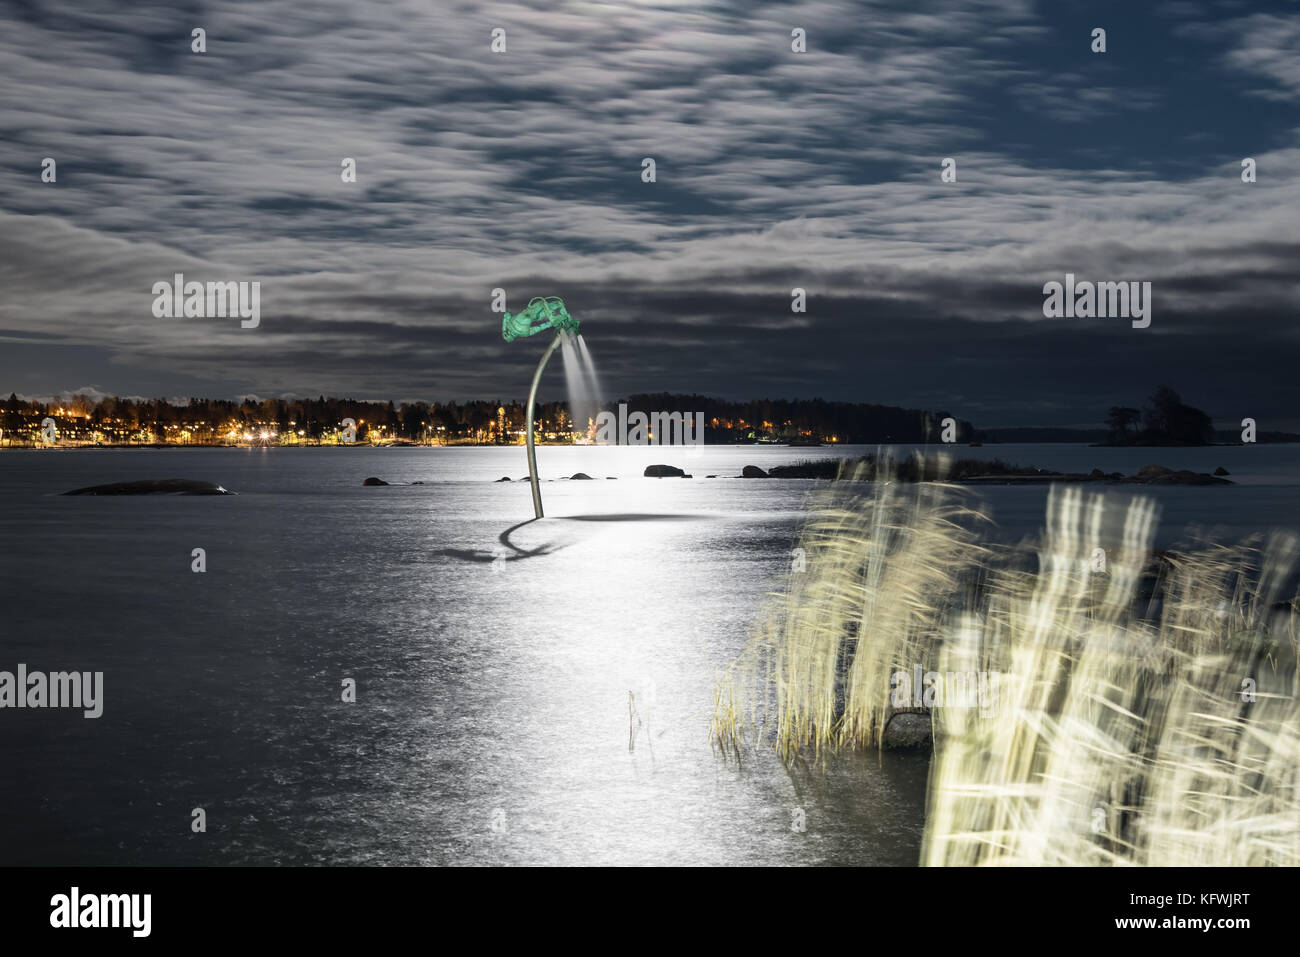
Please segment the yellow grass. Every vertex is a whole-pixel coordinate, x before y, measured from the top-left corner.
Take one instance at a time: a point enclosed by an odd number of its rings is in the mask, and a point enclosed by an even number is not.
[[[891,677],[918,664],[942,673],[997,673],[995,708],[933,707],[935,739],[922,858],[924,864],[1195,865],[1300,864],[1300,704],[1295,617],[1280,603],[1282,582],[1295,565],[1297,542],[1285,535],[1228,546],[1204,540],[1163,558],[1150,601],[1138,600],[1144,568],[1150,575],[1156,511],[1150,500],[1113,501],[1068,485],[1053,488],[1035,562],[1025,549],[991,549],[979,544],[982,517],[964,503],[962,490],[937,483],[875,483],[866,494],[839,483],[817,504],[800,540],[807,567],[790,573],[785,589],[772,599],[749,646],[719,684],[713,728],[715,742],[738,756],[744,746],[772,746],[788,761],[807,751],[823,762],[840,750],[880,747],[887,721],[899,707],[891,698]]]

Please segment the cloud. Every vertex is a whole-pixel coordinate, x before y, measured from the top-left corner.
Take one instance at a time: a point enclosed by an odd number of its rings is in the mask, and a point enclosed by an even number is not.
[[[1223,58],[1230,68],[1265,77],[1276,85],[1254,90],[1256,96],[1293,104],[1296,95],[1300,93],[1300,14],[1278,15],[1258,13],[1234,21],[1227,26],[1238,33],[1238,42]]]
[[[1037,410],[1076,408],[1081,395],[1135,388],[1149,373],[1117,361],[1089,379],[1061,349],[1130,350],[1165,368],[1167,355],[1194,366],[1222,354],[1235,317],[1249,312],[1262,355],[1294,357],[1295,335],[1279,320],[1295,303],[1297,130],[1272,129],[1272,143],[1251,146],[1265,177],[1242,185],[1236,158],[1200,143],[1195,172],[1178,174],[1125,145],[1125,129],[1166,121],[1179,92],[1109,64],[1051,62],[1060,29],[1027,1],[912,4],[695,5],[337,3],[307,7],[286,1],[195,7],[35,2],[4,23],[0,51],[9,82],[0,92],[0,336],[43,341],[56,379],[59,349],[98,349],[107,390],[147,391],[160,371],[207,394],[316,392],[443,397],[517,393],[536,356],[501,339],[489,292],[503,286],[514,309],[538,293],[565,295],[612,387],[625,392],[669,388],[735,395],[837,393],[840,398],[938,403],[949,386],[992,415],[1008,415],[1026,403],[1008,392],[1007,376],[1034,383]],[[1110,338],[1115,330],[1062,330],[1041,317],[1041,284],[1065,274],[1154,282],[1157,308],[1149,344]],[[1258,14],[1222,21],[1219,62],[1253,84],[1292,94],[1296,18]],[[263,324],[254,331],[223,320],[155,320],[150,311],[152,284],[181,271],[188,279],[261,281]],[[809,315],[789,313],[791,287],[810,290]],[[40,183],[41,157],[58,159],[58,184]],[[208,30],[208,54],[188,51],[193,26]],[[939,160],[958,159],[958,183],[939,182]],[[507,29],[507,54],[489,52],[490,29]],[[807,30],[809,53],[790,52],[791,28]],[[342,158],[357,160],[358,183],[340,181]],[[641,182],[641,159],[656,158],[658,182]],[[1250,392],[1250,382],[1227,376],[1224,387]]]

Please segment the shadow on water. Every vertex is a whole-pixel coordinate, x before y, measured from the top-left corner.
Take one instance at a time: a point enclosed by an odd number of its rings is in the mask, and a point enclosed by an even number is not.
[[[498,538],[498,544],[510,552],[450,548],[438,549],[434,554],[474,563],[491,563],[499,561],[515,561],[548,555],[568,546],[566,544],[544,543],[533,549],[524,549],[512,542],[510,536],[520,529],[540,521],[623,522],[660,521],[677,521],[697,519],[705,516],[682,514],[622,513],[564,516],[547,519],[530,519],[512,526],[501,533]]]
[[[444,548],[433,553],[469,562],[482,563],[491,563],[499,561],[515,561],[550,554],[566,546],[545,543],[532,550],[524,549],[514,544],[510,539],[512,533],[539,520],[535,518],[514,525],[502,532],[498,538],[499,545],[508,550],[513,554],[505,553],[499,550],[493,551],[484,551],[468,549]]]
[[[563,516],[556,519],[560,521],[619,522],[669,520],[690,520],[702,518],[705,516],[685,514],[655,514],[626,513],[622,514],[606,514]]]

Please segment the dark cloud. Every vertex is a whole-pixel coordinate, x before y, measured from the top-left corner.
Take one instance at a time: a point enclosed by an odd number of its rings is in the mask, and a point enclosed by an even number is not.
[[[8,81],[0,95],[0,382],[27,394],[61,393],[81,385],[130,394],[332,394],[441,398],[519,395],[538,350],[501,341],[490,290],[505,287],[512,309],[538,294],[562,295],[582,322],[608,388],[617,393],[672,390],[732,396],[800,395],[950,408],[981,424],[1096,423],[1110,404],[1136,401],[1163,380],[1227,421],[1243,414],[1300,427],[1295,387],[1300,123],[1293,112],[1300,17],[1293,8],[1166,2],[1145,13],[1128,4],[999,2],[644,5],[356,3],[132,4],[83,1],[10,4],[0,36]],[[1155,291],[1152,328],[1136,331],[1120,320],[1044,320],[1041,285],[1072,271],[1082,279],[1151,280]],[[263,323],[253,331],[223,320],[154,320],[151,285],[179,271],[189,279],[260,280]],[[1090,54],[1089,29],[1106,25],[1112,53]],[[39,182],[43,156],[58,159],[58,185]],[[1258,160],[1259,182],[1240,183],[1241,157]],[[208,54],[190,53],[190,30],[207,29]],[[793,287],[809,291],[808,313],[789,312]],[[939,161],[957,158],[958,182],[939,182]],[[506,28],[508,53],[489,52],[490,30]],[[790,53],[793,27],[807,30],[809,53]],[[340,182],[342,158],[357,160],[358,183]],[[644,156],[656,158],[658,182],[640,181]]]

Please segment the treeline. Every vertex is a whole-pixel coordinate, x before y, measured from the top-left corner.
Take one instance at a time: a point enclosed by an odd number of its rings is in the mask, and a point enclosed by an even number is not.
[[[1119,406],[1111,407],[1108,412],[1108,445],[1156,445],[1177,446],[1210,444],[1214,439],[1215,433],[1211,416],[1204,411],[1185,404],[1178,393],[1168,386],[1162,385],[1149,397],[1147,405],[1141,409]]]
[[[946,410],[929,411],[871,404],[838,402],[816,399],[730,401],[694,394],[649,393],[631,395],[628,399],[605,404],[604,409],[616,410],[619,401],[626,401],[630,410],[680,411],[703,414],[706,422],[706,441],[722,442],[769,438],[780,440],[810,438],[846,444],[886,442],[907,443],[941,442],[944,429],[943,420],[951,416]],[[978,437],[970,422],[952,416],[957,441],[966,442]]]
[[[278,433],[301,433],[306,439],[317,440],[337,432],[344,419],[356,421],[358,439],[364,441],[369,433],[381,432],[388,438],[428,439],[433,431],[449,438],[470,438],[500,431],[524,420],[523,405],[482,400],[459,403],[410,403],[376,402],[342,398],[242,400],[191,398],[182,405],[163,399],[104,398],[97,401],[82,395],[66,397],[49,402],[24,401],[13,394],[3,404],[3,426],[10,434],[31,428],[34,419],[53,418],[61,434],[92,430],[116,440],[131,433],[146,432],[163,441],[180,428],[191,432],[196,441],[219,440],[231,430],[241,433],[274,428]],[[504,415],[497,415],[503,405]]]

